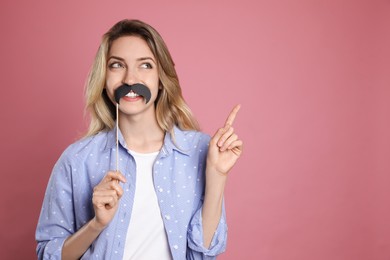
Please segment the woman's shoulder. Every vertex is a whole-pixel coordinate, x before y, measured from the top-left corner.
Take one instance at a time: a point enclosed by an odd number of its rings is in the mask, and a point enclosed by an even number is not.
[[[72,143],[65,149],[61,157],[72,158],[78,157],[81,158],[85,158],[83,157],[88,156],[91,154],[96,153],[96,151],[103,151],[106,146],[107,146],[110,134],[110,132],[103,131],[91,136],[89,136],[83,137]]]
[[[203,132],[195,130],[183,130],[177,127],[175,127],[173,133],[174,134],[173,139],[174,146],[179,147],[181,151],[186,151],[190,153],[197,151],[207,150],[208,145],[210,141],[210,136],[207,134]]]
[[[191,141],[197,142],[200,141],[205,141],[209,142],[210,138],[210,135],[201,131],[195,130],[183,130],[177,127],[175,127],[174,130],[174,134],[177,139],[181,139],[186,142]]]

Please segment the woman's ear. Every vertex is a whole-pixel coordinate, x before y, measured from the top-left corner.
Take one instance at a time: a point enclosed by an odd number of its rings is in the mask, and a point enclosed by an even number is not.
[[[159,78],[159,82],[158,85],[159,83],[158,89],[161,90],[163,89],[163,85],[160,79]]]

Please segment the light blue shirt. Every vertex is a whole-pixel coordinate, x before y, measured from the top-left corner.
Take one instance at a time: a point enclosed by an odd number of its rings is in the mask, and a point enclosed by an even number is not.
[[[183,131],[175,126],[173,138],[168,132],[165,136],[163,146],[153,166],[154,185],[170,249],[173,259],[213,259],[225,250],[227,237],[227,228],[224,209],[219,223],[209,248],[203,246],[202,208],[205,188],[205,165],[210,137],[200,132],[192,131]],[[36,232],[38,259],[61,259],[62,246],[67,237],[73,234],[94,217],[94,211],[92,203],[93,188],[98,184],[108,171],[116,169],[116,128],[112,130],[83,139],[69,146],[64,152],[54,167],[47,188]],[[81,259],[122,259],[127,231],[130,221],[134,199],[135,189],[136,167],[134,159],[128,151],[122,135],[119,132],[119,169],[128,181],[122,185],[124,193],[119,202],[119,207],[114,218],[93,243],[85,253]]]

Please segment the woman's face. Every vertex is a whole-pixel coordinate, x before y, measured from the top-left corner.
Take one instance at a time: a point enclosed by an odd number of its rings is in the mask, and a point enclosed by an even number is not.
[[[141,113],[144,111],[149,111],[154,110],[154,101],[156,100],[159,88],[159,79],[156,59],[147,44],[142,38],[135,36],[124,36],[113,41],[108,56],[106,74],[106,89],[109,97],[114,103],[114,91],[120,86],[125,83],[131,85],[136,83],[140,83],[148,87],[151,92],[151,99],[146,105],[143,96],[138,96],[131,92],[120,100],[120,111],[125,114],[132,115]]]

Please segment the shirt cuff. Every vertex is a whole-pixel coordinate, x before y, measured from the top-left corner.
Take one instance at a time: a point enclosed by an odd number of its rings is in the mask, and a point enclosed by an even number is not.
[[[203,236],[202,213],[202,207],[196,212],[191,221],[188,233],[188,245],[192,250],[203,253],[206,256],[215,256],[225,251],[226,247],[227,235],[227,230],[228,230],[225,218],[225,211],[223,206],[221,217],[217,228],[214,234],[209,248],[205,248],[203,244]]]
[[[39,242],[37,246],[37,251],[38,259],[41,260],[61,260],[62,250],[63,245],[66,239],[67,238],[56,238],[46,242]]]

